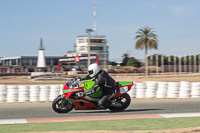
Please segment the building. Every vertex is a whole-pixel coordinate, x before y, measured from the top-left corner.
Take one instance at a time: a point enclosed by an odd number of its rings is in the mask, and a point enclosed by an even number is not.
[[[87,71],[88,57],[89,56],[74,56],[70,57],[63,57],[59,58],[58,69],[58,71],[71,71],[72,68],[75,68],[83,71]],[[93,54],[92,53],[90,57],[91,63],[95,63],[99,64],[99,57],[97,55]]]
[[[99,60],[99,65],[102,66],[107,66],[108,64],[109,53],[108,51],[109,47],[107,45],[107,40],[105,36],[99,36],[95,35],[97,36],[89,36],[91,37],[85,36],[78,36],[76,39],[76,51],[74,52],[69,51],[67,55],[66,55],[67,57],[84,56],[88,56],[89,51],[88,50],[88,46],[90,46],[90,53],[91,55],[95,55],[98,56]],[[86,63],[85,65],[87,65]]]
[[[10,57],[0,58],[0,73],[24,73],[33,72],[37,72],[37,56],[18,56],[14,57]],[[57,67],[59,56],[47,56],[45,57],[46,63],[46,67],[48,72],[57,72]]]

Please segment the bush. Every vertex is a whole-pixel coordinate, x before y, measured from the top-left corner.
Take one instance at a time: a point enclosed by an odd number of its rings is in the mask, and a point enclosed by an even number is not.
[[[137,67],[141,67],[141,63],[136,59],[133,57],[132,57],[128,59],[126,66],[132,66]]]

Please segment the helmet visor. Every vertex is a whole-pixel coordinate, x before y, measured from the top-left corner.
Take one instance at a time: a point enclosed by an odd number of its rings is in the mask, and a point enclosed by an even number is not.
[[[89,70],[88,72],[90,76],[91,75],[93,74],[93,70]]]

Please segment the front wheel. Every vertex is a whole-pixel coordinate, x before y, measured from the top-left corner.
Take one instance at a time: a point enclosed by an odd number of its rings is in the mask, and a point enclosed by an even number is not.
[[[113,102],[120,105],[121,106],[117,106],[113,105],[113,107],[111,103],[111,106],[108,108],[112,111],[115,112],[119,112],[123,111],[129,106],[131,102],[131,98],[130,98],[129,94],[126,93],[117,98],[113,99]]]
[[[60,113],[67,113],[71,111],[74,107],[75,106],[66,99],[64,98],[66,97],[61,98],[63,97],[59,96],[52,102],[52,108],[55,112]]]

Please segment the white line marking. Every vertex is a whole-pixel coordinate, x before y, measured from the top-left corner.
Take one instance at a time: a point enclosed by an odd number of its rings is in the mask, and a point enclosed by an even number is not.
[[[181,117],[200,117],[200,113],[198,112],[196,113],[179,113],[165,114],[157,114],[159,115],[166,118],[170,118]]]
[[[17,124],[24,123],[28,123],[26,119],[0,119],[0,124]]]

